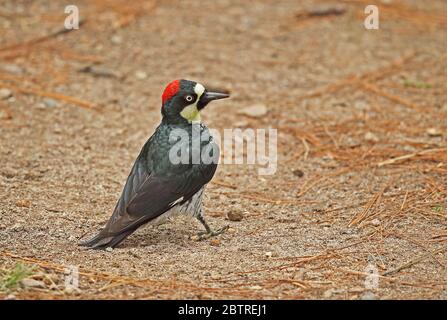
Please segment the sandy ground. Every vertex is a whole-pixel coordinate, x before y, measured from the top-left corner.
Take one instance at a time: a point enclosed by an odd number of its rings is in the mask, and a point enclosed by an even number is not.
[[[445,1],[380,1],[380,29],[367,31],[363,26],[364,8],[370,1],[181,1],[76,1],[84,24],[75,32],[52,35],[63,27],[63,5],[55,1],[2,1],[0,8],[0,88],[7,89],[0,101],[0,267],[5,272],[19,262],[37,266],[35,277],[43,287],[26,287],[0,293],[1,298],[169,298],[207,299],[212,298],[337,299],[447,299],[447,76],[447,18]],[[275,175],[260,176],[255,165],[221,165],[208,187],[204,205],[209,222],[214,228],[229,224],[231,229],[216,239],[197,242],[190,238],[202,228],[197,221],[179,217],[157,227],[143,227],[113,251],[86,251],[76,246],[80,238],[94,234],[109,217],[138,151],[160,120],[160,96],[165,84],[179,77],[230,90],[233,98],[209,106],[201,118],[211,128],[276,128],[278,132],[278,166]],[[63,271],[70,266],[80,267],[79,290],[65,290]],[[251,118],[238,113],[242,108],[261,104],[267,106],[267,114]],[[343,14],[311,17],[309,12],[335,6],[344,10]],[[368,271],[378,269],[378,283],[368,282]],[[228,213],[243,214],[242,221],[228,221]],[[80,72],[88,67],[95,72]]]

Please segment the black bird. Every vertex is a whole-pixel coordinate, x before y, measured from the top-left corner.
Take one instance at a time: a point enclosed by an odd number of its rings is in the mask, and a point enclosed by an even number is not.
[[[145,144],[135,162],[111,217],[103,229],[92,239],[80,243],[80,245],[96,249],[103,249],[116,246],[141,226],[147,223],[155,223],[173,214],[187,214],[197,218],[207,230],[199,234],[199,239],[204,239],[224,232],[228,227],[213,231],[205,221],[203,216],[202,199],[205,185],[210,181],[215,173],[219,156],[219,149],[209,132],[208,128],[200,122],[200,112],[210,101],[229,97],[228,93],[218,92],[211,92],[199,83],[187,80],[174,80],[165,89],[162,96],[162,122]]]

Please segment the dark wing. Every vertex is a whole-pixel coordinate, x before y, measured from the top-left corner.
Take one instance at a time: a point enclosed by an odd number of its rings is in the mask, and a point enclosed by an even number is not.
[[[147,171],[144,160],[138,159],[130,173],[121,196],[116,206],[113,214],[104,228],[97,236],[80,244],[92,248],[102,248],[113,247],[117,245],[140,226],[156,218],[173,207],[187,201],[207,183],[211,180],[217,168],[217,164],[204,164],[189,166],[185,166],[185,170],[174,176],[162,177]]]

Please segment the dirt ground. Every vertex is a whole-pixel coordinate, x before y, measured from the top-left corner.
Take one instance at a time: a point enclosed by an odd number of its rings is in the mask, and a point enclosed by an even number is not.
[[[56,1],[3,1],[0,6],[0,271],[6,273],[18,263],[35,266],[33,277],[40,285],[21,286],[0,292],[0,297],[13,298],[86,299],[118,298],[164,299],[220,299],[447,299],[447,5],[445,1],[376,1],[380,11],[380,30],[364,29],[364,7],[372,1],[272,1],[148,1],[76,0],[82,22],[79,30],[63,33],[64,3]],[[221,165],[208,187],[204,203],[209,223],[216,228],[228,224],[231,229],[214,240],[196,241],[190,238],[202,228],[196,220],[178,217],[160,226],[143,227],[112,251],[87,251],[77,246],[79,239],[93,235],[110,216],[133,161],[160,120],[161,92],[166,84],[179,77],[230,90],[232,98],[206,107],[201,119],[211,128],[276,128],[278,132],[278,163],[275,175],[260,176],[253,165]],[[63,271],[73,265],[79,268],[79,290],[65,290]],[[255,105],[265,105],[268,113],[253,117],[239,114],[241,109]],[[242,214],[242,221],[228,221],[228,213]],[[368,274],[375,268],[380,275],[377,279]]]

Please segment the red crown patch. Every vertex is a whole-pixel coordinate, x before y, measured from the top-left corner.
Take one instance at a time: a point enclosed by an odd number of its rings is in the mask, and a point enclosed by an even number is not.
[[[165,90],[163,91],[162,98],[162,103],[165,104],[165,102],[169,100],[179,91],[180,87],[180,80],[174,80],[166,86]]]

